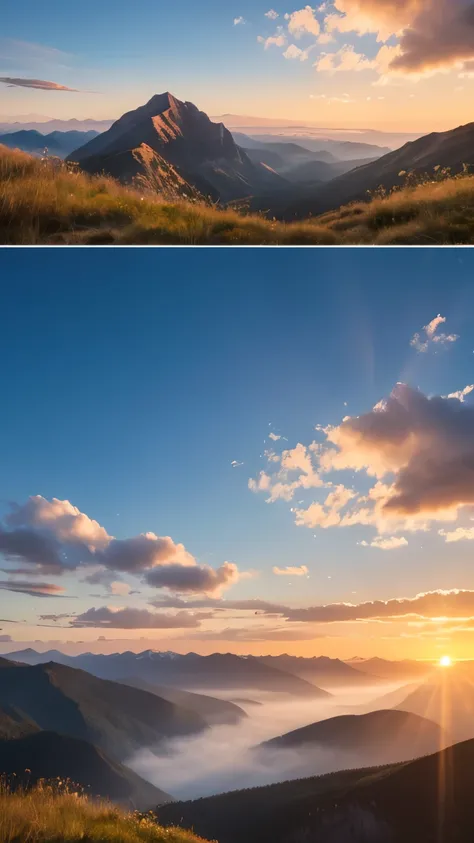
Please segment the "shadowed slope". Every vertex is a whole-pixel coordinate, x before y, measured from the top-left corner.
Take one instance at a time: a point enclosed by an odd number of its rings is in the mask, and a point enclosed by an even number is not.
[[[461,172],[464,164],[474,165],[474,122],[446,132],[430,134],[413,141],[373,162],[357,168],[335,179],[314,193],[312,197],[307,196],[289,206],[283,215],[287,219],[304,218],[312,214],[319,214],[352,202],[367,199],[368,191],[375,191],[381,184],[388,190],[395,186],[404,185],[406,172],[413,171],[418,173],[433,172],[435,167],[451,168],[453,173]]]
[[[467,843],[474,838],[474,801],[472,797],[472,770],[474,766],[474,742],[472,740],[408,763],[377,769],[356,770],[249,790],[239,791],[192,802],[180,802],[160,808],[159,821],[166,824],[178,821],[183,825],[222,843],[260,843],[265,840],[274,843],[294,843],[305,840],[323,843],[457,843]]]
[[[172,801],[172,796],[155,787],[121,764],[113,761],[97,748],[85,741],[54,733],[44,731],[22,738],[0,741],[0,773],[9,776],[16,785],[32,785],[40,779],[68,779],[84,788],[92,796],[107,798],[131,808],[141,810],[148,810],[158,804]]]
[[[370,758],[370,763],[389,763],[405,760],[436,751],[447,742],[440,727],[426,718],[405,711],[391,710],[382,710],[360,715],[342,715],[317,722],[290,732],[260,744],[258,748],[261,751],[289,749],[314,750],[321,748],[332,749],[350,753],[360,753],[360,757],[364,759]]]
[[[196,733],[207,727],[205,721],[197,714],[144,691],[103,680],[82,671],[53,663],[35,666],[13,665],[0,669],[0,708],[17,712],[43,730],[56,731],[97,744],[118,760],[122,760],[140,747],[151,746],[166,738]]]
[[[173,703],[194,711],[204,718],[208,725],[232,725],[247,717],[246,712],[235,703],[205,695],[156,684],[134,677],[118,680],[124,684],[139,688],[154,694]]]
[[[107,172],[126,184],[137,174],[145,178],[147,173],[142,160],[144,155],[158,167],[163,168],[165,162],[172,166],[175,180],[176,174],[200,193],[227,201],[248,196],[265,187],[278,186],[284,182],[276,173],[259,164],[254,164],[242,149],[237,146],[230,132],[221,124],[212,123],[204,112],[199,111],[192,103],[179,101],[168,92],[153,97],[148,103],[122,116],[109,130],[74,152],[73,158],[89,173]],[[130,167],[130,152],[134,153],[135,168]]]

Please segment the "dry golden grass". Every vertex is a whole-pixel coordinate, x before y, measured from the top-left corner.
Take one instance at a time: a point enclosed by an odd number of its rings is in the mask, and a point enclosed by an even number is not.
[[[57,784],[51,785],[44,783],[30,790],[13,792],[4,784],[0,786],[0,843],[86,843],[166,843],[203,843],[195,835],[177,828],[162,828],[155,821],[153,815],[141,816],[125,813],[107,803],[93,802],[86,797],[69,792],[59,792]]]
[[[287,224],[193,202],[168,202],[157,196],[122,186],[110,178],[88,176],[70,169],[62,162],[35,159],[24,153],[0,147],[0,244],[10,244],[213,245],[400,245],[474,244],[474,175],[406,188],[385,198],[376,198],[367,203],[356,203],[306,221]]]

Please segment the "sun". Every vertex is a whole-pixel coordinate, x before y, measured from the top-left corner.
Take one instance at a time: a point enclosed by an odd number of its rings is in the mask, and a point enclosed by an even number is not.
[[[450,657],[448,656],[444,656],[440,658],[439,665],[442,667],[451,667],[452,665],[452,661]]]

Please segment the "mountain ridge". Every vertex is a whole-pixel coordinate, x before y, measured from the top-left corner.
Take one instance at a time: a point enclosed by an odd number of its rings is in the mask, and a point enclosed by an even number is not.
[[[132,809],[147,810],[159,804],[173,801],[171,796],[143,779],[131,770],[118,762],[111,759],[101,750],[84,740],[48,731],[39,731],[34,734],[12,740],[0,740],[0,766],[1,774],[6,776],[18,786],[30,787],[41,779],[52,779],[69,780],[83,788],[93,796],[109,799]]]
[[[231,134],[222,123],[214,123],[192,103],[180,101],[169,92],[154,95],[146,104],[124,114],[106,131],[74,152],[74,158],[86,172],[95,173],[106,172],[124,183],[129,183],[137,176],[146,174],[139,161],[135,173],[121,166],[116,157],[140,148],[144,145],[152,151],[151,158],[155,155],[169,163],[184,181],[196,188],[200,193],[225,202],[245,198],[264,186],[278,185],[282,184],[282,178],[266,167],[255,165],[234,141]]]
[[[31,650],[11,652],[8,657],[18,661],[29,660],[34,664],[40,664],[53,658],[71,667],[79,668],[103,679],[118,681],[124,677],[136,678],[176,688],[205,692],[211,689],[233,690],[247,688],[264,691],[268,690],[300,696],[326,698],[330,696],[328,692],[300,677],[263,663],[256,657],[244,657],[229,653],[225,654],[215,653],[208,656],[201,656],[195,653],[181,654],[146,651],[137,654],[131,651],[107,655],[87,653],[73,657],[51,651],[41,654]]]

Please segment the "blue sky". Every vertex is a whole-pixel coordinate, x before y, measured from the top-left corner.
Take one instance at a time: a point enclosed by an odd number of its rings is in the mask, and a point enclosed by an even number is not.
[[[453,127],[470,119],[469,106],[472,84],[469,61],[474,58],[468,20],[464,21],[466,0],[428,0],[422,13],[412,0],[394,0],[381,5],[373,0],[336,0],[313,6],[303,4],[271,5],[260,0],[237,0],[233,3],[207,0],[198,5],[188,0],[178,3],[113,0],[83,0],[80,9],[52,0],[40,4],[27,0],[20,4],[8,4],[2,11],[2,31],[0,39],[0,77],[44,80],[75,89],[76,93],[0,85],[0,116],[37,113],[57,117],[117,118],[122,113],[143,103],[154,94],[170,89],[177,97],[192,100],[210,114],[234,113],[312,121],[319,125],[418,131]],[[428,51],[419,33],[430,32]],[[402,64],[391,66],[401,51]],[[412,39],[405,44],[403,30]]]
[[[249,480],[274,469],[262,454],[271,447],[280,453],[319,438],[314,425],[339,425],[344,417],[365,414],[401,380],[429,395],[448,395],[473,382],[474,326],[474,258],[469,251],[437,250],[142,250],[4,251],[0,317],[1,385],[4,396],[0,445],[0,501],[2,516],[34,495],[68,501],[120,540],[150,531],[182,543],[199,564],[218,568],[227,560],[247,574],[224,594],[229,600],[257,599],[300,606],[406,597],[437,589],[473,588],[470,541],[446,545],[437,532],[446,525],[433,523],[427,533],[401,531],[408,544],[388,552],[359,544],[374,539],[374,527],[361,525],[343,529],[310,529],[296,526],[292,508],[323,499],[320,488],[300,489],[291,500],[272,503],[249,489]],[[115,576],[139,593],[111,598],[106,585],[90,586],[79,569],[59,576],[35,570],[33,576],[65,587],[65,595],[46,598],[5,591],[1,615],[27,623],[2,627],[17,640],[51,639],[51,629],[37,627],[39,613],[77,613],[109,605],[145,608],[171,590],[155,589],[127,573]],[[438,329],[458,338],[420,352],[409,341],[439,313],[447,320]],[[95,640],[98,629],[68,629],[57,630],[61,640]],[[308,576],[274,576],[273,567],[308,567]],[[353,486],[354,472],[345,471],[332,482]],[[358,474],[355,486],[363,490],[372,484]],[[189,649],[189,638],[173,646]],[[20,584],[24,576],[3,577]],[[335,652],[345,644],[328,642]],[[286,439],[269,440],[270,432]]]

